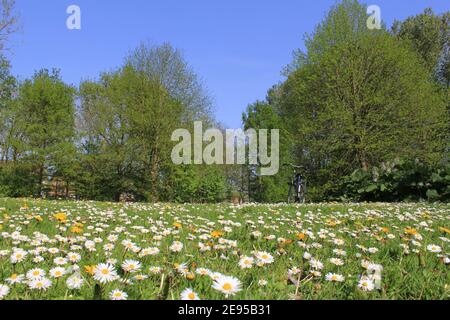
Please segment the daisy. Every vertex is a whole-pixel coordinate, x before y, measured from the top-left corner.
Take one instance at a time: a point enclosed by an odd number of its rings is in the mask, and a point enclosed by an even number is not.
[[[239,265],[241,269],[248,269],[252,268],[254,262],[254,258],[245,256],[241,258],[239,262]]]
[[[81,259],[81,255],[77,253],[71,252],[70,251],[67,255],[68,260],[72,263],[76,263],[80,261]]]
[[[46,272],[44,270],[37,268],[36,268],[28,271],[26,275],[27,279],[32,280],[34,280],[42,278],[46,275]]]
[[[63,277],[66,273],[66,272],[65,268],[59,267],[54,267],[56,268],[52,268],[49,272],[50,276],[57,279]]]
[[[111,292],[110,295],[111,300],[127,300],[128,296],[127,293],[124,292],[120,290],[116,289]]]
[[[115,247],[114,244],[110,243],[108,243],[103,246],[104,250],[108,252],[112,251]]]
[[[1,300],[6,296],[9,294],[10,290],[10,288],[6,285],[0,284],[0,300]]]
[[[14,264],[22,262],[26,257],[28,253],[25,250],[21,249],[16,249],[12,254],[10,258],[11,263]]]
[[[325,277],[326,280],[332,282],[343,282],[345,280],[344,276],[343,276],[339,274],[332,273],[328,273]]]
[[[111,282],[117,279],[118,277],[117,273],[114,267],[110,264],[100,263],[102,264],[97,265],[94,270],[94,278],[95,280],[100,282],[101,283],[106,283]]]
[[[358,287],[364,291],[372,291],[375,287],[375,286],[372,280],[366,277],[362,277],[358,284]]]
[[[181,292],[181,300],[200,300],[200,299],[197,294],[190,288],[188,288]]]
[[[67,259],[62,257],[58,257],[54,259],[53,262],[57,265],[63,265],[67,264]]]
[[[25,277],[24,276],[24,275],[13,274],[8,278],[6,280],[9,284],[13,285],[15,284],[22,283]]]
[[[209,275],[212,280],[216,280],[224,276],[224,275],[218,272],[210,272]]]
[[[173,252],[181,252],[183,248],[183,243],[182,243],[178,241],[174,241],[170,247],[168,248]]]
[[[140,275],[136,275],[132,278],[138,281],[143,281],[149,278],[148,277],[147,275],[138,274]]]
[[[268,283],[268,281],[264,279],[262,279],[258,281],[258,285],[261,286],[266,286]]]
[[[322,276],[322,273],[320,271],[316,270],[312,270],[311,272],[310,270],[310,274],[315,277],[318,278]]]
[[[132,273],[138,272],[141,268],[141,264],[139,261],[133,260],[125,260],[122,264],[122,266],[123,270],[127,272]]]
[[[200,275],[204,276],[208,276],[210,274],[210,270],[205,268],[197,268],[195,272]]]
[[[323,265],[320,261],[313,258],[310,261],[310,263],[311,267],[318,270],[323,269]]]
[[[345,251],[341,249],[334,249],[333,252],[334,253],[337,255],[342,256],[346,256],[346,251]]]
[[[141,253],[142,253],[143,256],[152,255],[157,255],[160,251],[160,249],[156,247],[151,247],[143,249]]]
[[[153,274],[157,274],[161,273],[162,268],[161,270],[161,268],[156,266],[151,266],[153,267],[149,267],[149,272]]]
[[[371,273],[381,273],[383,270],[383,266],[378,264],[370,263],[367,267],[368,272]]]
[[[38,264],[44,261],[45,259],[41,256],[36,256],[31,260],[36,264]]]
[[[341,266],[344,265],[344,261],[342,259],[336,258],[330,258],[329,261],[333,264],[337,266]]]
[[[242,290],[241,287],[241,283],[237,278],[229,276],[223,276],[223,275],[214,280],[214,284],[211,287],[225,294],[225,298],[231,295],[235,295],[238,292]]]
[[[124,240],[120,243],[128,250],[132,250],[136,245],[131,241],[126,239],[127,240]]]
[[[91,240],[87,240],[84,245],[87,250],[91,252],[97,251],[96,250],[96,244],[95,242]]]
[[[274,261],[273,256],[266,252],[257,252],[255,255],[259,262],[261,262],[263,264],[269,264],[273,262]]]
[[[176,263],[175,266],[175,270],[176,268],[177,272],[183,275],[185,275],[189,272],[189,268],[187,264],[186,263],[182,263],[180,264]]]
[[[28,284],[31,289],[40,290],[47,290],[52,284],[51,280],[50,280],[46,278],[37,278],[39,279],[34,279],[29,282],[29,284]]]
[[[437,245],[432,244],[427,246],[427,250],[433,253],[439,253],[443,250],[442,249],[441,247]]]
[[[66,280],[66,284],[68,288],[72,290],[81,288],[84,282],[83,278],[79,275],[76,274],[71,276]]]
[[[61,251],[57,248],[50,248],[49,247],[48,252],[52,254],[56,254],[60,252]]]

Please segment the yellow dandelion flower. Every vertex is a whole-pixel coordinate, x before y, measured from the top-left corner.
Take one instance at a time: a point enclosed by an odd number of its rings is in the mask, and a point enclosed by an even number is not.
[[[85,272],[91,275],[94,275],[94,273],[96,266],[94,265],[88,265],[84,266],[84,268]]]
[[[406,234],[410,235],[414,235],[418,234],[417,230],[412,228],[405,228],[405,230],[404,230]]]
[[[214,238],[219,238],[223,236],[224,232],[222,231],[214,230],[216,231],[211,232],[211,236]]]
[[[182,224],[178,222],[174,222],[173,225],[175,228],[180,229],[182,228]]]
[[[307,238],[306,234],[302,233],[298,233],[300,234],[297,234],[297,239],[301,241],[305,241]]]
[[[64,224],[67,222],[67,215],[63,213],[58,213],[54,215],[54,217],[59,223]]]

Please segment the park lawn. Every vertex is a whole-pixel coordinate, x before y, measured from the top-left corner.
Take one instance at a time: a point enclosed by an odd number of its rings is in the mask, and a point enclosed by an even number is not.
[[[0,199],[0,299],[97,299],[126,298],[134,300],[195,298],[251,300],[282,299],[449,299],[450,293],[449,252],[450,204],[407,203],[339,204],[276,205],[250,204],[237,207],[232,205],[113,203],[70,201],[50,201],[26,199]]]

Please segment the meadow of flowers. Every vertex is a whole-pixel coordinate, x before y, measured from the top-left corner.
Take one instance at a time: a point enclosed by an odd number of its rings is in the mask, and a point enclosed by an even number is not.
[[[270,299],[446,299],[450,298],[449,248],[450,204],[394,204],[245,205],[238,207],[230,205],[123,204],[86,202],[54,202],[24,199],[0,199],[0,299],[111,299],[115,300],[166,299],[253,299],[259,300]]]

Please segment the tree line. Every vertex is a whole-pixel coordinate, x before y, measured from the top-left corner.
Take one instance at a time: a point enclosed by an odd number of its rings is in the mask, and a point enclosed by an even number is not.
[[[367,7],[355,0],[344,0],[333,7],[312,34],[305,36],[306,51],[296,51],[292,63],[284,69],[286,80],[274,86],[269,90],[265,101],[258,101],[249,106],[243,117],[245,126],[255,128],[277,127],[282,129],[282,162],[303,165],[309,184],[309,198],[315,200],[398,200],[413,199],[448,200],[450,196],[450,169],[448,165],[450,93],[450,11],[438,16],[429,8],[421,14],[394,23],[390,30],[384,25],[378,30],[368,30],[367,26]],[[275,177],[258,177],[258,168],[250,167],[254,201],[280,201],[285,198],[285,182],[291,173],[288,167]],[[389,173],[382,184],[379,180],[380,172],[389,167],[396,172],[395,177]]]
[[[312,34],[305,36],[306,52],[296,51],[292,63],[284,69],[285,80],[269,89],[266,100],[251,104],[243,115],[244,128],[280,129],[280,162],[304,166],[309,186],[308,199],[313,201],[350,199],[361,200],[399,200],[411,197],[415,199],[445,199],[449,196],[450,174],[448,158],[450,95],[450,13],[435,15],[430,8],[423,13],[397,22],[389,29],[385,26],[378,30],[368,30],[366,6],[355,0],[344,0],[332,8]],[[83,199],[114,201],[125,200],[191,202],[217,202],[232,198],[243,198],[248,201],[267,202],[286,201],[290,169],[284,166],[276,177],[259,176],[259,165],[174,165],[170,158],[172,146],[171,133],[178,128],[192,129],[193,121],[202,121],[206,127],[223,127],[214,117],[212,110],[213,103],[205,87],[179,51],[167,43],[159,46],[144,43],[125,57],[123,64],[112,71],[101,73],[97,79],[85,80],[77,88],[64,82],[58,70],[39,70],[29,79],[20,81],[11,74],[11,66],[4,54],[8,37],[15,29],[14,0],[0,0],[0,196],[20,197],[31,196],[77,197]]]

